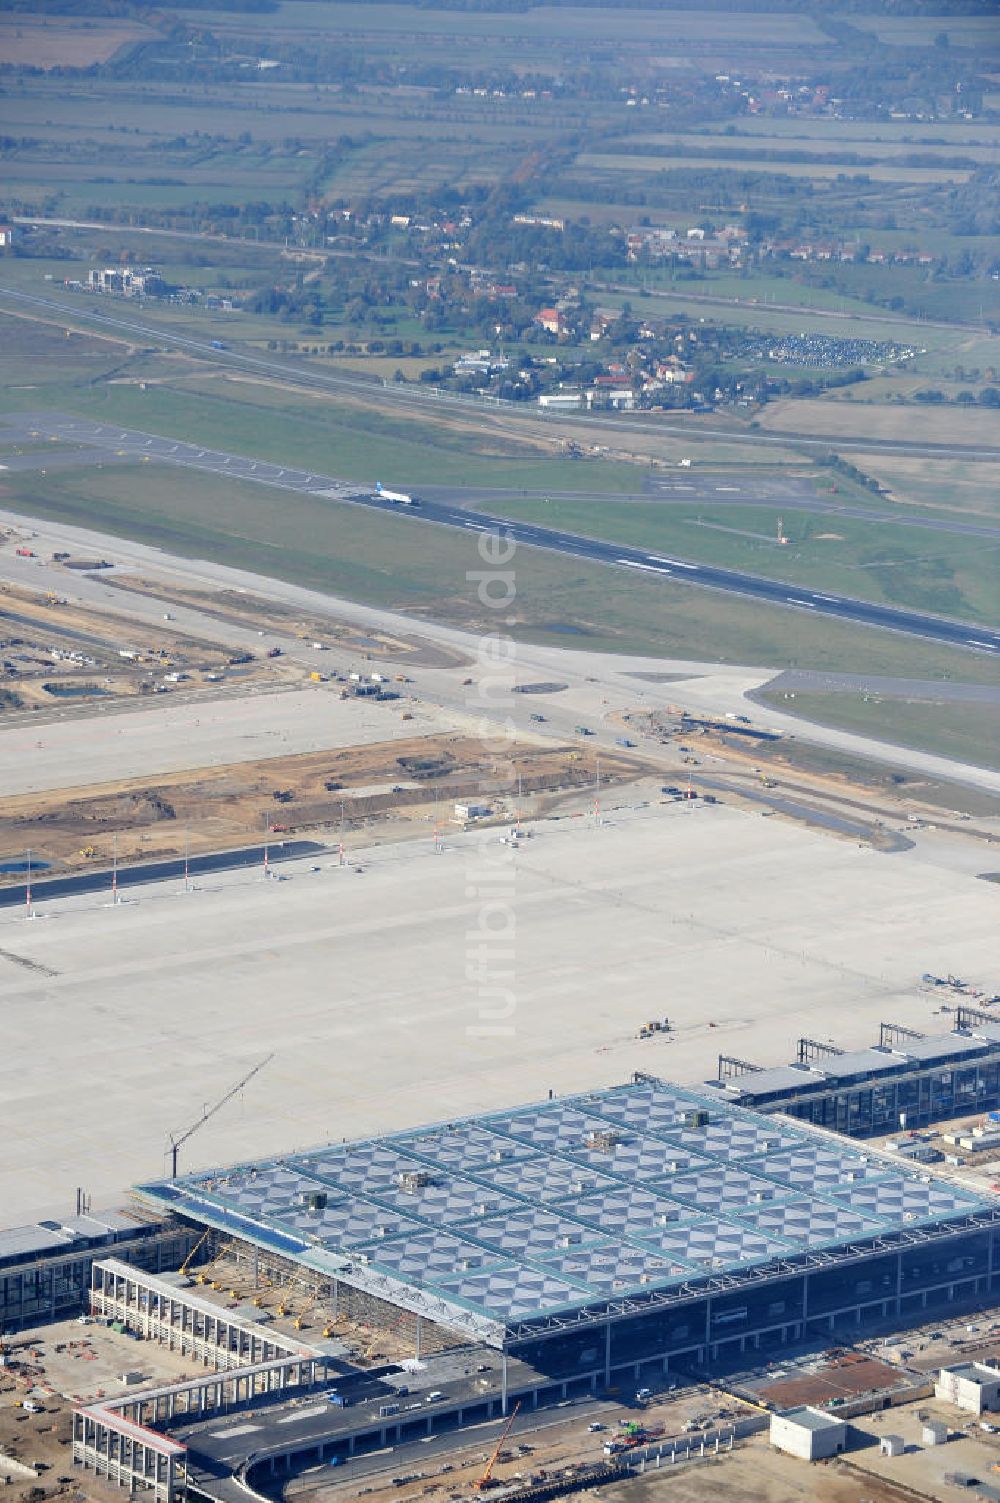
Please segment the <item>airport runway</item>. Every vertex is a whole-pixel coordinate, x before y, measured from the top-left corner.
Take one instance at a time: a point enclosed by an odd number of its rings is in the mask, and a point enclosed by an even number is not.
[[[384,500],[356,485],[303,469],[255,459],[93,420],[56,414],[36,413],[6,419],[3,427],[23,438],[46,438],[92,446],[120,457],[172,464],[282,489],[302,492],[337,503],[359,505],[396,516],[404,527],[415,519],[457,530],[485,533],[501,528],[514,542],[571,557],[581,558],[678,584],[695,585],[864,626],[885,629],[975,651],[1000,654],[1000,630],[811,589],[747,573],[692,562],[531,523],[507,520],[453,503],[425,499],[415,508]]]

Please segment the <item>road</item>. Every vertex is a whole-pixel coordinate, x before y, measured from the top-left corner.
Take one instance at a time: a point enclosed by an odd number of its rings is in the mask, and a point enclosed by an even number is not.
[[[0,299],[75,323],[95,325],[160,348],[174,348],[221,366],[240,369],[284,383],[333,392],[360,390],[396,406],[404,405],[426,411],[437,405],[500,409],[544,423],[548,419],[542,410],[492,397],[467,396],[413,383],[388,383],[356,372],[315,370],[302,364],[212,345],[212,341],[197,339],[172,331],[168,325],[144,323],[137,317],[103,310],[116,304],[100,301],[97,295],[81,293],[69,302],[0,285]],[[681,437],[688,443],[719,439],[757,447],[816,449],[827,455],[832,449],[874,451],[930,458],[950,458],[970,460],[1000,460],[1000,446],[947,444],[899,440],[753,432],[727,427],[697,426],[660,417],[629,417],[624,426],[619,415],[603,419],[591,415],[559,414],[559,421],[581,424],[590,429],[610,427],[620,432],[645,431]]]
[[[693,291],[685,286],[679,294],[675,288],[647,288],[636,284],[597,280],[591,276],[587,282],[594,291],[618,293],[631,297],[648,295],[682,297],[685,302],[715,307],[746,308],[762,312],[784,312],[855,324],[859,316],[854,309],[807,307],[800,303],[785,303],[771,299],[728,297]],[[164,228],[158,226],[129,224],[127,233],[155,236],[178,240],[231,245],[237,244],[244,248],[286,252],[289,248],[285,240],[271,240],[257,236],[231,236],[226,234]],[[419,260],[388,253],[384,250],[366,252],[360,249],[339,250],[335,247],[295,246],[299,253],[312,255],[319,259],[341,256],[383,263],[388,259],[401,265],[420,266]],[[22,226],[76,230],[120,231],[122,226],[99,221],[53,217],[13,216],[13,223]],[[991,330],[982,322],[921,318],[920,325],[925,328],[971,330],[988,334]],[[865,309],[864,321],[899,326],[899,314],[870,312]],[[550,277],[546,283],[561,291],[562,284]],[[469,272],[472,267],[463,263],[458,270]]]
[[[863,626],[889,630],[950,646],[987,653],[1000,653],[1000,630],[794,585],[756,575],[693,562],[532,523],[508,520],[454,503],[426,499],[416,509],[387,501],[359,486],[293,466],[287,466],[88,419],[42,413],[18,418],[21,425],[39,424],[27,434],[94,445],[116,455],[176,465],[292,491],[392,514],[404,527],[417,518],[426,523],[461,531],[486,534],[499,528],[515,543],[611,566],[678,585],[698,586]]]
[[[382,633],[427,645],[448,655],[447,663],[410,663],[411,693],[417,701],[484,721],[515,725],[520,733],[573,739],[577,722],[585,723],[596,732],[585,744],[595,755],[612,748],[622,726],[611,708],[653,711],[678,700],[694,712],[717,718],[727,712],[753,714],[754,722],[842,755],[888,765],[895,770],[1000,795],[1000,772],[807,721],[769,704],[764,715],[749,701],[776,676],[768,668],[637,656],[611,656],[587,650],[585,645],[546,648],[518,639],[510,670],[511,683],[567,683],[567,693],[501,695],[498,702],[461,676],[474,671],[481,639],[465,630],[352,601],[210,561],[165,554],[161,549],[60,522],[49,523],[12,512],[0,512],[0,523],[25,533],[39,556],[21,559],[12,550],[0,550],[0,577],[25,588],[66,594],[69,582],[61,567],[47,561],[52,550],[69,549],[83,556],[112,558],[118,571],[212,591],[232,588],[342,626],[349,624],[358,633]],[[240,650],[259,651],[258,633],[195,607],[173,607],[178,629],[189,635]],[[122,596],[102,574],[73,576],[71,596],[87,607],[121,612]],[[275,628],[270,634],[290,658],[311,670],[330,672],[330,656]],[[128,614],[153,626],[162,620],[163,601],[155,595],[129,594]],[[681,758],[663,751],[663,772],[676,780]],[[544,729],[532,723],[531,711],[545,713]],[[927,685],[907,681],[908,692],[921,693]]]
[[[313,841],[276,841],[266,849],[261,845],[190,857],[186,863],[184,858],[119,866],[115,872],[105,867],[66,877],[46,878],[36,870],[31,882],[31,907],[54,899],[104,891],[114,900],[113,893],[143,884],[178,878],[195,878],[217,872],[263,866],[266,858],[269,870],[276,863],[324,853],[325,847]],[[0,909],[27,905],[27,872],[17,884],[0,887]]]
[[[685,473],[685,479],[650,479],[642,493],[614,493],[613,505],[666,505],[691,508],[695,514],[684,519],[698,521],[697,509],[704,506],[719,509],[771,506],[785,514],[802,511],[824,516],[870,521],[879,525],[899,526],[1000,541],[1000,527],[962,521],[959,517],[936,517],[882,508],[856,506],[818,496],[809,480],[753,476],[741,484],[719,483],[725,472]],[[422,499],[484,505],[494,512],[506,502],[524,500],[528,493],[509,488],[478,489],[433,486],[420,488]],[[562,492],[551,490],[544,494],[548,501],[587,504],[595,510],[606,505],[610,498],[598,492]],[[779,547],[775,534],[767,540]]]

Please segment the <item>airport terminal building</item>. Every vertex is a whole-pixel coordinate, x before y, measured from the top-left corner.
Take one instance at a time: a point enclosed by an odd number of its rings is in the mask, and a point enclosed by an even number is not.
[[[985,1295],[1000,1283],[1000,1201],[813,1126],[770,1116],[653,1077],[638,1076],[609,1089],[139,1187],[145,1203],[218,1233],[277,1277],[298,1279],[333,1312],[353,1313],[370,1324],[409,1322],[417,1345],[428,1321],[454,1339],[488,1345],[530,1366],[570,1393],[606,1383],[617,1373],[632,1376],[732,1359],[861,1320],[921,1319],[925,1310]]]
[[[733,1103],[766,1113],[781,1113],[856,1138],[924,1127],[937,1122],[1000,1108],[1000,1022],[975,1008],[959,1006],[952,1032],[927,1036],[904,1024],[882,1023],[878,1042],[866,1049],[846,1051],[826,1042],[800,1038],[797,1059],[787,1066],[761,1068],[748,1061],[720,1055],[718,1082],[708,1082]]]

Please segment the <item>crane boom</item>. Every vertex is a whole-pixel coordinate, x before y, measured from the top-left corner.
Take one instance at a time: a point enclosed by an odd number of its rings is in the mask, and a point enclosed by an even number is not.
[[[171,1165],[171,1178],[176,1180],[178,1169],[178,1155],[180,1147],[247,1085],[249,1081],[267,1065],[275,1056],[271,1053],[256,1064],[214,1104],[205,1106],[201,1116],[189,1127],[178,1136],[170,1135]]]
[[[502,1431],[494,1451],[482,1475],[475,1483],[476,1489],[482,1491],[489,1487],[492,1482],[492,1475],[502,1449],[511,1431],[522,1401],[518,1400],[515,1404],[508,1420]]]

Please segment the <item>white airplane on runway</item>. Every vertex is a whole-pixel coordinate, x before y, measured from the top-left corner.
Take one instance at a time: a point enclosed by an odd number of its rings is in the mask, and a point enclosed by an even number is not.
[[[376,481],[375,491],[377,496],[383,500],[409,506],[419,505],[412,495],[391,490],[384,487],[380,481]]]

